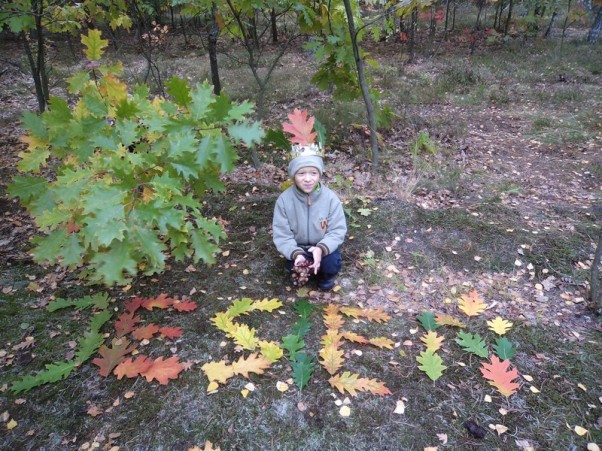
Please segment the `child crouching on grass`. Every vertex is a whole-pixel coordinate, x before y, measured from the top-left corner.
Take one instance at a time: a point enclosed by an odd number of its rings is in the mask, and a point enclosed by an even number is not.
[[[283,130],[294,135],[289,140],[293,143],[291,160],[288,166],[288,173],[294,183],[279,196],[275,206],[272,226],[274,243],[278,251],[287,259],[286,267],[289,272],[298,267],[309,265],[310,273],[317,278],[318,288],[325,291],[330,290],[335,284],[335,279],[342,266],[342,260],[339,248],[344,240],[347,229],[346,221],[341,202],[336,194],[320,182],[324,169],[321,146],[314,141],[318,133],[312,132],[315,117],[307,118],[307,112],[296,109],[288,117],[291,123],[283,123]]]

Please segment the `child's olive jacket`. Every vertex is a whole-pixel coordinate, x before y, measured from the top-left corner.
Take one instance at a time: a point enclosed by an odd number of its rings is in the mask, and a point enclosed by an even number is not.
[[[310,194],[304,193],[294,185],[285,190],[278,198],[274,210],[272,229],[273,233],[273,241],[278,251],[287,259],[293,260],[300,254],[306,253],[302,247],[315,246],[322,248],[323,257],[335,251],[343,242],[347,229],[346,221],[341,202],[338,197],[333,191],[321,184],[319,188]]]

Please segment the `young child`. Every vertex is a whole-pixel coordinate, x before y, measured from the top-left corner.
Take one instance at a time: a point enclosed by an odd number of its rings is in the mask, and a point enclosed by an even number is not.
[[[291,160],[288,166],[288,173],[295,183],[285,190],[278,198],[275,206],[272,226],[274,243],[277,249],[287,260],[286,269],[291,272],[294,266],[302,266],[309,262],[310,274],[317,276],[318,288],[325,291],[329,290],[334,286],[336,276],[343,266],[339,248],[343,242],[347,229],[343,208],[338,196],[320,181],[324,169],[321,146],[314,141],[318,133],[312,132],[315,117],[307,118],[307,112],[296,109],[288,117],[291,123],[283,123],[283,130],[294,135],[289,140],[293,143]]]

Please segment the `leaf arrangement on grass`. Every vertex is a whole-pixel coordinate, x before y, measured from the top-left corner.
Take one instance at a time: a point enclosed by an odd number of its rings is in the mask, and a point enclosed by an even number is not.
[[[505,396],[509,396],[515,393],[520,385],[514,381],[518,376],[518,370],[509,368],[510,364],[509,359],[513,358],[516,352],[511,342],[505,337],[501,337],[512,327],[512,323],[499,317],[493,320],[487,322],[488,328],[499,336],[492,347],[496,355],[491,355],[486,342],[478,333],[472,333],[462,330],[458,331],[454,340],[463,350],[485,359],[490,358],[490,363],[482,362],[480,370],[489,383]],[[450,315],[425,311],[416,317],[427,332],[420,339],[427,348],[415,359],[421,364],[418,368],[434,381],[441,377],[447,367],[443,364],[443,360],[435,353],[443,346],[444,336],[439,336],[435,330],[443,326],[456,327],[462,329],[467,327],[465,323]],[[478,316],[488,307],[474,290],[467,295],[462,295],[458,301],[458,310],[469,317]]]
[[[248,378],[250,373],[261,374],[275,362],[282,357],[283,351],[278,343],[265,341],[256,336],[256,330],[244,324],[233,322],[238,317],[256,311],[270,312],[282,306],[282,302],[276,299],[253,300],[249,298],[236,300],[226,311],[217,313],[211,320],[213,324],[242,349],[252,351],[247,358],[243,356],[231,364],[226,361],[210,362],[204,364],[201,368],[209,380],[207,392],[214,392],[218,388],[220,383],[224,384],[231,378],[238,375]],[[255,352],[258,348],[259,352]]]
[[[114,323],[115,334],[109,345],[102,345],[98,351],[100,357],[93,358],[92,363],[99,367],[99,374],[105,378],[113,374],[120,380],[124,377],[131,378],[142,376],[149,382],[156,380],[162,385],[166,385],[171,379],[177,379],[180,373],[185,367],[176,354],[166,359],[162,356],[153,359],[148,356],[138,353],[138,342],[147,341],[153,338],[172,340],[181,336],[183,332],[180,327],[161,327],[153,323],[139,325],[142,321],[142,317],[135,314],[142,309],[149,311],[156,309],[168,309],[185,313],[197,309],[197,303],[190,301],[183,301],[169,297],[165,293],[153,298],[144,298],[136,297],[124,304],[125,309]],[[135,341],[131,342],[127,335],[132,337]]]
[[[109,296],[103,292],[92,296],[87,296],[78,300],[64,299],[59,298],[49,303],[47,307],[48,311],[53,312],[61,309],[73,307],[78,310],[87,309],[97,309],[96,313],[91,317],[88,330],[79,341],[74,358],[68,361],[51,363],[46,365],[44,370],[34,375],[30,375],[14,382],[11,386],[11,391],[19,393],[28,391],[38,386],[59,381],[66,378],[78,367],[92,356],[102,344],[104,340],[100,330],[103,326],[112,316],[108,310]]]
[[[300,390],[305,387],[313,375],[315,364],[315,359],[305,351],[305,343],[303,339],[312,328],[309,318],[315,307],[306,300],[300,300],[295,303],[293,307],[300,317],[291,327],[292,330],[290,334],[282,338],[282,348],[288,352],[287,356],[289,360],[293,379]]]
[[[391,393],[384,383],[375,379],[363,378],[356,374],[346,371],[339,373],[344,363],[344,353],[341,348],[344,340],[364,344],[369,344],[379,348],[393,349],[393,342],[385,337],[368,338],[341,330],[346,322],[343,315],[355,318],[361,318],[379,323],[388,321],[391,317],[381,310],[373,309],[362,309],[354,307],[340,307],[334,304],[330,304],[324,308],[323,321],[327,329],[321,340],[322,347],[319,352],[321,365],[331,376],[329,380],[330,385],[344,394],[346,392],[355,397],[358,391],[367,392],[378,395],[387,395]]]

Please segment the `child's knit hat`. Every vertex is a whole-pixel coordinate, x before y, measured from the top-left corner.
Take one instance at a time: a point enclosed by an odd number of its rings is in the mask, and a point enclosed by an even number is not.
[[[314,142],[318,134],[312,131],[315,119],[314,117],[307,118],[307,111],[302,111],[296,108],[293,113],[288,115],[290,122],[282,122],[283,130],[294,135],[288,140],[292,143],[291,158],[288,167],[288,171],[289,177],[293,178],[298,170],[304,167],[313,167],[317,168],[321,176],[324,170],[323,157],[323,149],[319,143]]]

